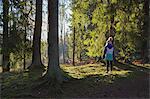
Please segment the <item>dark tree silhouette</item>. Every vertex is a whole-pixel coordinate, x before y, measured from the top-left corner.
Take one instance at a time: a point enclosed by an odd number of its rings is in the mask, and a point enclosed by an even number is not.
[[[36,10],[35,21],[35,25],[33,39],[33,48],[32,63],[30,67],[28,68],[32,70],[34,69],[32,68],[36,69],[34,68],[44,70],[44,65],[42,64],[41,57],[41,50],[40,52],[41,44],[41,34],[42,20],[42,0],[36,0]]]
[[[59,63],[59,52],[58,37],[58,0],[48,0],[48,21],[49,27],[48,31],[49,29],[48,34],[48,68],[46,76],[51,79],[53,83],[54,80],[55,84],[57,82],[61,83],[62,81],[61,73]]]
[[[10,66],[9,61],[9,52],[8,48],[9,50],[8,41],[8,23],[9,19],[8,21],[9,6],[9,0],[3,0],[3,43],[2,47],[3,59],[3,63],[2,64],[3,68],[3,72],[9,71],[10,69],[9,64]]]

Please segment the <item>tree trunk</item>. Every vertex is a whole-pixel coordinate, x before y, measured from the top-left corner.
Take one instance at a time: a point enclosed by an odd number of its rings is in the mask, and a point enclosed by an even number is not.
[[[79,56],[80,62],[82,62],[82,55],[80,51],[80,58]]]
[[[109,3],[109,4],[111,8],[110,7],[111,13],[111,21],[110,19],[111,23],[110,32],[109,36],[114,37],[115,35],[114,20],[114,12],[115,14],[114,9],[115,9],[113,3],[112,5],[109,0]]]
[[[72,29],[74,29],[73,32],[73,64],[71,65],[75,66],[75,27]]]
[[[27,69],[26,68],[26,42],[27,30],[27,18],[25,18],[24,22],[25,20],[25,22],[24,26],[25,24],[24,29],[25,33],[24,34],[24,43],[23,56],[23,70]],[[27,8],[26,3],[28,3],[24,0],[25,4],[24,10],[25,8],[27,10],[26,6]]]
[[[66,44],[65,35],[66,37],[65,30],[65,16],[64,19],[64,32],[63,45],[63,58],[64,58],[63,60],[64,64],[66,61],[65,57],[66,59],[66,48],[65,50],[66,46],[65,42]]]
[[[44,65],[42,64],[41,57],[41,50],[40,52],[41,44],[41,34],[42,20],[42,0],[36,0],[36,10],[35,21],[35,25],[33,39],[33,50],[32,59],[32,63],[30,67],[28,68],[31,70],[33,70],[33,67],[35,69],[39,69],[43,71],[44,69]]]
[[[64,64],[65,62],[65,44],[64,46],[65,42],[64,40],[65,36],[65,11],[64,4],[65,6],[64,0],[63,0],[61,5],[60,14],[60,18],[61,32],[61,37],[62,51],[62,56],[63,60],[62,58],[63,62]]]
[[[48,66],[47,77],[51,79],[53,83],[54,80],[55,81],[61,83],[62,81],[61,72],[59,64],[59,52],[58,37],[58,0],[48,0],[48,22],[49,26],[48,39]]]
[[[145,62],[148,57],[148,35],[149,29],[148,31],[149,27],[149,0],[145,0],[144,5],[144,20],[143,31],[144,29],[143,34],[143,45],[142,49],[143,53],[143,58]]]
[[[9,50],[8,46],[9,48],[8,43],[8,20],[9,6],[9,0],[3,0],[3,44],[2,48],[3,58],[3,63],[2,64],[3,68],[3,72],[6,72],[10,70],[9,64],[10,66],[9,61],[9,52],[8,48]]]
[[[62,54],[62,59],[61,60],[63,64],[64,62],[63,63],[64,57],[64,49],[63,45],[64,47],[63,42],[63,10],[61,6],[61,8],[60,12],[61,10],[60,15],[60,30],[61,34],[60,39],[61,44],[60,42],[61,46]]]
[[[70,57],[69,56],[69,50],[68,46],[69,42],[68,31],[66,33],[66,54],[67,62]]]
[[[150,22],[149,20],[148,22],[149,22],[148,29],[148,36],[149,40],[148,38],[148,44],[147,42],[148,46],[147,44],[148,48],[148,54],[149,64],[150,62]],[[150,21],[150,13],[150,11],[148,17]],[[150,3],[149,1],[149,7],[150,5]],[[149,12],[150,10],[150,6],[149,9]]]
[[[83,49],[84,45],[84,41],[83,37],[84,33],[83,35],[83,30],[81,28],[81,32],[80,39],[81,39],[80,46],[80,62],[82,62],[82,54],[84,47]]]
[[[27,27],[25,26],[24,41],[24,50],[23,63],[23,70],[27,69],[26,68],[26,51],[25,53],[26,47],[26,39],[27,31]]]

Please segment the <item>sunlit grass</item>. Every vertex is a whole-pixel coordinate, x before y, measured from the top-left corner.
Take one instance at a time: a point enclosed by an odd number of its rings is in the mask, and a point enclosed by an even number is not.
[[[143,67],[149,69],[150,69],[150,64],[139,64],[136,66]]]
[[[71,79],[73,78],[73,82],[71,82],[77,86],[84,86],[85,89],[91,89],[91,87],[93,88],[99,85],[102,86],[109,84],[113,84],[118,83],[123,80],[130,79],[130,80],[143,73],[139,70],[129,68],[133,66],[127,65],[122,65],[122,64],[115,66],[114,64],[113,69],[113,71],[108,73],[106,73],[106,66],[102,64],[89,64],[78,66],[74,66],[66,64],[61,64],[61,67],[65,77],[72,78],[67,81],[72,81]],[[20,96],[24,95],[28,96],[32,93],[31,90],[33,87],[34,86],[40,82],[34,81],[38,78],[31,75],[30,76],[28,72],[7,72],[9,73],[5,73],[1,74],[2,78],[2,97],[7,97]],[[126,69],[122,69],[119,67],[126,67]],[[72,85],[67,86],[68,88],[72,87]]]
[[[74,78],[81,79],[87,77],[87,76],[100,75],[100,76],[111,75],[111,76],[116,75],[124,77],[125,77],[132,71],[126,70],[121,70],[116,68],[118,67],[113,66],[115,67],[115,71],[114,69],[111,73],[106,73],[106,67],[101,65],[102,64],[88,64],[86,65],[77,66],[65,65],[61,65],[61,68],[70,76]]]

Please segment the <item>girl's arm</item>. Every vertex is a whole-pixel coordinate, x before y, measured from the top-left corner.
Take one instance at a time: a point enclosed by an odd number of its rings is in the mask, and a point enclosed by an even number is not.
[[[105,55],[107,51],[107,48],[105,46],[103,57],[104,60],[105,56]]]

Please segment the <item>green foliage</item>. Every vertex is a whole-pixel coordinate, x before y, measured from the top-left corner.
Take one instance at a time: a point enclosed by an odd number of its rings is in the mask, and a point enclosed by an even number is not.
[[[75,27],[76,29],[76,45],[77,49],[83,48],[82,50],[86,50],[86,54],[90,57],[102,56],[104,45],[107,37],[114,34],[115,48],[117,52],[118,50],[118,56],[121,57],[125,57],[129,58],[128,54],[130,53],[130,54],[135,52],[139,50],[142,46],[141,45],[142,39],[146,37],[142,37],[142,29],[144,20],[144,0],[137,1],[135,0],[124,0],[126,1],[120,0],[109,0],[110,2],[106,0],[95,0],[91,1],[83,0],[76,0],[76,2],[73,2],[72,7],[72,12],[73,10],[72,17],[72,28]],[[77,50],[77,54],[79,51],[79,54],[81,50],[78,50]],[[84,36],[84,39],[80,39],[82,35],[83,38]]]
[[[8,17],[9,25],[8,29],[9,33],[7,44],[8,48],[7,47],[10,57],[10,62],[12,67],[15,68],[21,68],[22,63],[23,65],[24,53],[26,56],[26,60],[29,59],[31,59],[31,52],[32,50],[31,39],[29,39],[29,37],[32,33],[33,28],[33,21],[31,17],[33,17],[32,15],[34,11],[34,6],[32,0],[24,1],[18,1],[12,0],[14,1],[9,1],[9,5],[8,5],[10,9],[9,13],[7,17]]]
[[[116,29],[115,40],[116,48],[120,51],[119,53],[121,57],[125,57],[125,55],[127,59],[128,58],[130,57],[126,55],[130,54],[128,53],[133,53],[137,51],[137,49],[139,49],[140,48],[141,36],[142,31],[140,27],[142,26],[142,24],[143,20],[141,19],[143,12],[142,14],[142,10],[143,10],[141,6],[143,5],[143,3],[137,4],[134,3],[133,5],[129,6],[128,7],[129,11],[124,11],[126,10],[125,6],[128,4],[124,4],[123,6],[120,6],[124,9],[122,9],[119,7],[116,11],[117,11],[116,14],[117,14],[115,18],[116,22],[117,20],[118,22],[115,27]]]
[[[31,58],[32,54],[31,55],[32,51],[32,47],[30,43],[28,42],[26,42],[25,46],[26,44],[26,48],[24,48],[24,43],[23,42],[21,43],[15,47],[15,50],[14,48],[12,52],[11,50],[10,57],[10,61],[12,68],[18,69],[23,67],[21,67],[23,64],[24,55],[23,57],[24,53],[26,56],[25,60],[26,59],[28,62]]]
[[[91,57],[101,56],[103,54],[104,46],[103,48],[105,41],[105,37],[104,33],[97,31],[91,31],[90,33],[90,37],[87,39],[86,39],[84,43],[88,46],[86,47],[87,51],[87,55]]]

